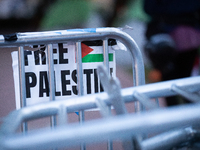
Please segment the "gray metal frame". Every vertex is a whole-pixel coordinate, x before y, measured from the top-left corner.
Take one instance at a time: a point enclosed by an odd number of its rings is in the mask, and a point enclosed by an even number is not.
[[[20,95],[21,107],[26,107],[25,79],[24,74],[25,74],[24,63],[24,46],[27,46],[35,44],[45,44],[47,47],[47,54],[49,75],[50,87],[50,101],[55,101],[55,93],[52,91],[55,91],[54,83],[53,62],[53,58],[52,45],[53,43],[73,41],[76,44],[77,68],[78,86],[79,96],[83,96],[83,80],[81,52],[81,41],[86,40],[99,40],[97,39],[103,40],[103,44],[104,64],[107,68],[107,73],[109,74],[108,50],[108,39],[113,38],[122,42],[123,42],[131,53],[133,58],[133,77],[134,85],[140,85],[145,84],[144,70],[144,66],[142,56],[140,51],[137,45],[133,39],[127,34],[119,29],[115,28],[99,28],[95,29],[80,29],[64,30],[56,31],[36,32],[18,33],[14,35],[14,40],[12,40],[12,34],[11,39],[4,39],[4,35],[0,35],[0,47],[12,47],[10,46],[18,47],[19,61]],[[81,124],[84,120],[84,111],[80,109],[79,116],[79,120]],[[51,123],[52,127],[56,126],[56,119],[53,114],[51,117]],[[28,129],[27,124],[25,121],[22,125],[22,129],[25,133]],[[141,107],[137,101],[135,104],[137,105],[138,111],[140,111]],[[85,149],[83,144],[80,149]],[[112,149],[111,143],[109,147],[109,149]]]
[[[17,110],[11,113],[4,122],[2,126],[3,130],[1,131],[8,133],[13,133],[18,128],[21,123],[30,120],[43,117],[57,115],[61,106],[63,106],[67,109],[67,113],[70,113],[78,111],[92,109],[97,107],[95,99],[100,99],[108,106],[112,105],[109,99],[109,95],[105,92],[102,92],[102,93],[87,95],[80,97],[73,97],[68,99],[67,101],[63,100],[45,103],[44,103],[37,105],[25,107],[23,109]],[[192,92],[193,93],[199,91],[200,91],[200,77],[189,77],[191,78],[179,79],[171,81],[168,81],[140,86],[121,89],[121,95],[123,98],[124,103],[127,103],[137,101],[137,100],[133,95],[136,91],[147,96],[149,98],[161,97],[177,95],[172,89],[172,86],[175,85],[188,90],[188,92]],[[15,119],[14,123],[13,121],[14,117]]]
[[[139,143],[141,149],[151,149],[153,144],[154,149],[163,149],[163,139],[167,144],[166,148],[172,147],[179,143],[189,140],[195,137],[195,134],[199,134],[195,129],[189,128],[183,129],[186,127],[194,126],[195,128],[199,128],[200,115],[199,117],[200,109],[200,105],[198,104],[186,106],[182,106],[165,109],[158,109],[138,114],[128,114],[105,118],[94,121],[86,122],[82,125],[78,124],[67,124],[63,126],[59,126],[52,130],[47,129],[39,131],[31,132],[26,135],[13,133],[22,122],[46,116],[59,114],[59,115],[63,116],[67,110],[67,113],[82,110],[84,110],[97,107],[95,100],[99,98],[108,106],[112,104],[107,93],[101,93],[79,97],[70,98],[69,101],[56,101],[33,106],[25,107],[22,109],[12,112],[5,120],[1,128],[0,137],[1,139],[0,146],[5,149],[36,149],[53,148],[67,146],[69,147],[80,144],[81,142],[88,143],[92,143],[105,141],[108,139],[127,139],[127,137],[137,136],[139,134],[145,134],[162,132],[178,128],[178,130],[172,131],[159,135],[159,137],[155,137],[141,141]],[[133,97],[133,93],[136,91],[147,96],[147,97],[151,98],[155,97],[177,95],[171,88],[175,85],[186,90],[190,93],[196,92],[200,90],[200,77],[193,77],[182,79],[157,83],[122,89],[121,92],[124,102],[137,101]],[[64,113],[58,113],[63,111],[64,107]]]
[[[180,128],[179,133],[183,139],[175,138],[176,142],[174,143],[179,143],[183,140],[188,139],[188,140],[193,136],[188,136],[185,132],[183,128],[188,126],[195,125],[199,125],[200,118],[199,115],[200,109],[199,105],[187,107],[189,106],[180,108],[165,110],[160,110],[149,112],[144,113],[137,115],[132,114],[113,117],[108,119],[103,119],[91,122],[85,122],[84,125],[74,124],[70,125],[60,126],[53,130],[44,130],[32,132],[28,133],[26,136],[22,135],[12,135],[8,134],[3,136],[1,134],[1,140],[0,144],[2,149],[21,149],[19,150],[28,149],[45,149],[50,148],[69,147],[73,146],[78,145],[82,142],[87,143],[91,143],[104,142],[108,139],[116,140],[122,140],[132,136],[136,136],[142,133],[151,133],[164,131],[176,128]],[[161,141],[155,140],[147,142],[148,139],[144,141],[140,142],[142,149],[151,149],[152,144],[155,148],[153,149],[163,149],[159,146],[163,146],[161,139],[164,139],[162,134],[159,139]],[[168,143],[168,147],[172,147],[177,145],[170,144],[172,137],[168,135],[172,133],[167,133],[168,137],[164,142]],[[187,114],[183,116],[186,111]],[[190,133],[194,135],[193,132]]]
[[[109,78],[109,73],[108,69],[101,67],[98,68],[98,72],[102,80],[105,92],[101,93],[83,96],[80,92],[78,97],[68,98],[68,100],[54,101],[55,95],[50,96],[51,102],[31,106],[23,107],[22,109],[11,112],[5,119],[0,129],[0,145],[1,149],[41,149],[65,147],[69,147],[82,144],[93,143],[111,140],[120,139],[124,143],[129,142],[134,136],[134,140],[137,144],[131,145],[131,149],[137,145],[137,149],[158,149],[171,148],[182,142],[185,142],[199,135],[198,130],[200,118],[199,114],[200,110],[200,105],[197,103],[200,98],[198,93],[200,90],[200,77],[193,77],[145,85],[144,74],[144,66],[142,56],[140,51],[133,39],[127,34],[116,28],[102,28],[94,30],[97,32],[92,32],[72,30],[74,32],[60,31],[54,31],[34,33],[17,33],[18,41],[10,42],[4,41],[3,36],[0,36],[0,46],[19,46],[19,58],[23,58],[23,46],[34,44],[48,44],[48,56],[50,80],[53,81],[54,79],[52,71],[53,65],[51,53],[53,43],[68,41],[72,41],[76,42],[77,58],[81,60],[81,49],[80,42],[86,39],[89,40],[99,39],[103,40],[104,54],[104,63],[108,68],[107,49],[107,39],[113,38],[122,42],[131,52],[133,59],[133,67],[135,87],[121,89],[118,83],[117,79]],[[48,116],[58,115],[59,121],[59,125],[52,130],[47,129],[29,132],[24,135],[23,133],[17,134],[14,132],[23,122],[26,129],[26,122],[30,120]],[[80,124],[67,124],[63,118],[69,113],[78,111],[82,113],[82,118],[85,110],[99,107],[104,118],[98,120],[85,122]],[[156,104],[149,99],[154,98],[170,96],[179,94],[192,100],[195,104],[165,109],[157,108]],[[129,102],[137,102],[137,108],[141,111],[141,104],[151,110],[146,112],[142,112],[135,114],[128,114],[123,104]],[[19,65],[21,72],[20,78],[21,88],[21,92],[22,106],[27,106],[23,98],[25,96],[23,76],[23,60]],[[79,89],[81,90],[82,64],[80,60],[78,64]],[[141,135],[146,135],[150,133],[158,133],[162,133],[152,138],[141,139]],[[112,105],[116,111],[117,116],[110,116],[108,108]],[[54,91],[54,85],[50,83],[51,87],[50,91]],[[54,123],[55,118],[52,117],[52,123]],[[127,145],[123,149],[130,149]],[[163,146],[163,142],[169,143]],[[84,149],[83,144],[81,148]],[[172,130],[168,132],[165,131]]]

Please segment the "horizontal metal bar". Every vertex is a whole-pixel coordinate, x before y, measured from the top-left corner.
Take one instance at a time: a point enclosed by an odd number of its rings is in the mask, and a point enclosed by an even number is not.
[[[17,37],[17,39],[18,40],[9,42],[1,39],[0,42],[0,47],[21,46],[23,46],[33,44],[43,44],[56,43],[66,41],[72,41],[76,42],[77,41],[81,41],[87,39],[87,40],[91,40],[102,39],[100,40],[111,38],[115,36],[117,37],[123,35],[127,36],[125,35],[128,34],[124,32],[117,28],[96,28],[94,32],[86,31],[86,30],[88,29],[78,29],[81,30],[85,30],[85,31],[81,31],[75,32],[77,29],[62,30],[56,31],[58,30],[45,32],[30,32],[20,33],[16,33]],[[0,37],[2,36],[1,34]]]
[[[96,100],[96,104],[97,106],[100,110],[101,115],[104,117],[110,117],[111,116],[110,111],[108,107],[105,103],[105,102],[98,98]]]
[[[99,98],[107,104],[108,106],[112,103],[109,101],[109,97],[107,93],[103,92],[103,93],[88,95],[81,97],[73,97],[66,99],[68,100],[57,101],[39,104],[40,105],[29,106],[25,108],[18,110],[15,111],[10,114],[3,123],[1,128],[1,132],[10,133],[14,132],[17,128],[21,122],[30,120],[36,118],[45,117],[51,115],[57,115],[61,104],[67,108],[68,113],[72,112],[76,112],[82,110],[97,108],[96,102],[95,100]],[[191,92],[195,92],[200,90],[200,77],[191,77],[187,78],[174,80],[156,83],[139,86],[135,87],[125,88],[121,90],[121,92],[124,102],[131,102],[136,101],[136,100],[132,94],[136,91],[140,93],[145,95],[150,98],[161,97],[171,96],[177,94],[175,92],[171,91],[171,85],[174,84],[185,89],[186,89]],[[12,121],[15,120],[15,122]]]
[[[87,143],[94,143],[106,141],[109,139],[115,140],[118,139],[125,139],[129,137],[135,136],[139,134],[145,134],[157,132],[165,131],[176,128],[183,128],[186,126],[193,126],[191,125],[199,126],[200,118],[200,105],[196,104],[194,105],[190,104],[190,105],[181,106],[164,109],[158,109],[153,111],[147,112],[142,112],[139,114],[133,114],[121,115],[117,116],[107,119],[103,119],[92,121],[85,122],[83,125],[77,124],[73,124],[62,127],[58,127],[52,131],[48,129],[36,132],[30,132],[25,136],[21,135],[23,134],[12,136],[6,136],[0,140],[2,148],[13,149],[21,149],[19,150],[28,149],[44,149],[62,147],[69,147],[73,146],[78,145],[82,142]]]

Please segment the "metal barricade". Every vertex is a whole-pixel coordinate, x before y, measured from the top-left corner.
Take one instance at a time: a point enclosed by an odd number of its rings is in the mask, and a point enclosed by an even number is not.
[[[53,130],[48,130],[48,129],[27,133],[27,135],[19,134],[13,134],[17,128],[23,121],[27,121],[35,118],[48,116],[51,115],[60,115],[60,119],[64,118],[66,112],[68,113],[80,110],[84,110],[98,107],[96,100],[100,99],[102,103],[108,106],[112,104],[112,96],[110,96],[104,92],[102,93],[72,98],[68,101],[56,101],[23,108],[23,109],[12,112],[6,119],[1,128],[1,134],[0,136],[1,140],[0,144],[2,148],[7,149],[42,149],[64,147],[69,147],[77,145],[83,142],[86,143],[93,143],[106,141],[108,139],[113,139],[111,140],[119,139],[123,140],[132,137],[136,137],[141,134],[148,134],[160,132],[163,134],[145,139],[141,141],[139,139],[137,149],[166,149],[172,148],[182,142],[187,142],[199,136],[199,132],[198,132],[200,117],[199,115],[200,107],[198,103],[187,106],[188,105],[165,109],[155,109],[150,111],[137,114],[128,114],[105,118],[99,120],[86,122],[82,125],[78,124],[62,124]],[[128,88],[122,89],[121,94],[124,102],[137,101],[134,97],[135,94],[143,95],[149,98],[153,98],[163,96],[168,96],[175,95],[180,92],[172,87],[176,86],[178,90],[185,91],[184,95],[189,94],[192,100],[197,98],[196,92],[200,90],[200,77],[192,77],[188,78],[163,82]],[[153,108],[148,103],[148,99],[142,99],[145,101],[144,105],[149,108]],[[116,111],[120,110],[116,107],[115,107]],[[65,111],[62,111],[64,107]],[[165,132],[169,130],[171,132]]]
[[[49,68],[48,70],[49,77],[50,97],[50,101],[54,101],[55,99],[54,71],[53,56],[52,44],[56,43],[65,42],[75,42],[76,48],[77,64],[77,68],[78,86],[79,96],[83,96],[83,79],[81,51],[81,42],[87,40],[87,41],[92,40],[103,40],[103,46],[104,64],[107,68],[107,73],[109,72],[108,47],[108,39],[112,38],[120,41],[127,47],[131,54],[133,58],[133,77],[134,85],[141,85],[145,84],[145,80],[144,65],[142,56],[140,51],[137,45],[133,39],[127,34],[120,29],[114,28],[99,28],[95,29],[82,29],[62,30],[58,31],[36,32],[22,33],[18,33],[11,35],[6,36],[0,35],[0,47],[18,47],[19,68],[20,86],[20,91],[21,107],[26,107],[26,87],[25,82],[24,55],[24,46],[34,45],[35,44],[39,45],[40,44],[47,45],[47,52],[48,56],[47,56]],[[81,124],[84,120],[84,111],[80,109],[79,115]],[[53,114],[52,116],[51,122],[52,126],[56,126],[56,120]],[[141,110],[141,105],[137,101],[135,104],[138,112]],[[26,122],[23,122],[23,131],[25,132],[28,130]],[[39,113],[37,117],[40,117]],[[48,112],[51,114],[51,111]]]
[[[4,121],[0,129],[0,145],[1,149],[41,149],[56,148],[71,147],[76,145],[104,142],[108,140],[122,140],[124,149],[169,149],[178,146],[182,143],[187,143],[191,141],[195,141],[199,136],[200,106],[199,105],[200,77],[193,77],[168,81],[144,85],[144,65],[142,60],[142,56],[137,46],[130,36],[118,29],[112,28],[105,28],[101,29],[96,29],[96,32],[78,32],[75,34],[65,32],[59,35],[55,32],[46,32],[40,37],[35,33],[18,34],[18,40],[12,43],[2,41],[1,46],[7,46],[10,44],[13,46],[19,46],[19,52],[23,51],[22,45],[31,44],[42,44],[51,42],[54,43],[67,40],[72,41],[79,41],[76,43],[77,51],[77,56],[80,56],[81,47],[80,44],[83,39],[104,39],[104,53],[106,58],[107,38],[113,38],[121,41],[131,52],[134,62],[133,68],[134,72],[134,80],[138,86],[121,89],[117,79],[109,77],[108,69],[100,66],[98,69],[98,73],[102,82],[105,92],[89,95],[82,95],[78,97],[72,97],[67,100],[53,101],[56,95],[51,95],[51,102],[25,107],[19,110],[13,111]],[[25,134],[21,133],[15,133],[20,124],[27,121],[38,118],[58,115],[59,125],[53,129],[48,129],[32,131]],[[104,118],[92,121],[88,121],[80,124],[66,124],[66,114],[78,111],[84,111],[93,108],[99,108],[101,113]],[[177,94],[190,99],[194,104],[169,108],[158,108],[154,101],[150,100],[154,98],[172,96]],[[129,102],[138,102],[150,111],[133,114],[127,114],[125,104]],[[108,107],[113,106],[117,116],[110,116],[108,108]],[[53,83],[52,65],[50,65],[49,75]],[[79,62],[79,73],[81,77],[81,62]],[[143,137],[141,136],[149,134],[156,134],[149,137]],[[49,56],[49,64],[53,65],[51,56]],[[24,85],[23,76],[21,76],[21,84]],[[24,95],[22,85],[21,90],[22,99]],[[50,83],[52,89],[50,91],[54,91],[54,85]],[[48,50],[51,51],[51,44],[48,44]],[[23,63],[22,61],[21,68],[23,75]],[[79,82],[79,90],[83,86]],[[108,64],[105,58],[104,64]],[[22,52],[21,58],[24,57]],[[79,76],[80,82],[82,80]]]

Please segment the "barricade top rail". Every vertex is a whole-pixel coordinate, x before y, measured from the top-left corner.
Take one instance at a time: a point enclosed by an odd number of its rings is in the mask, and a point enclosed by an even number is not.
[[[53,53],[53,44],[69,42],[74,42],[75,46],[76,57],[77,63],[77,85],[78,95],[81,96],[83,95],[83,74],[81,53],[81,42],[86,41],[103,40],[103,51],[104,64],[107,68],[107,72],[109,72],[108,47],[108,39],[114,39],[123,43],[130,52],[132,58],[133,75],[133,79],[134,85],[141,85],[145,84],[145,80],[144,65],[142,55],[137,45],[130,35],[129,35],[118,28],[89,28],[87,29],[79,29],[63,30],[40,32],[33,32],[19,33],[8,35],[0,35],[0,47],[18,47],[18,57],[19,79],[19,87],[21,107],[26,107],[26,89],[24,59],[24,54],[25,46],[41,45],[45,45],[47,52],[49,83],[49,100],[54,102],[55,98],[54,72]],[[27,114],[31,115],[28,110],[25,114],[16,115],[16,122],[12,125],[14,126],[18,124],[18,120],[23,122],[23,115]],[[56,120],[55,116],[51,116],[51,125],[56,127]],[[84,112],[81,110],[79,113],[80,122],[84,121]],[[26,121],[22,125],[23,131],[26,132],[28,130]],[[139,110],[141,109],[140,104],[136,101],[137,109]],[[51,113],[54,108],[47,111]],[[41,113],[36,115],[37,116],[41,116]],[[9,129],[13,130],[13,126]]]
[[[77,29],[61,30],[38,32],[30,32],[18,33],[7,35],[0,35],[0,47],[21,46],[28,46],[31,44],[41,44],[56,43],[64,41],[82,41],[87,39],[88,40],[93,40],[114,38],[118,40],[120,40],[126,43],[132,42],[136,45],[137,45],[133,39],[126,33],[121,30],[121,28],[111,28],[107,27],[109,28],[95,28]]]

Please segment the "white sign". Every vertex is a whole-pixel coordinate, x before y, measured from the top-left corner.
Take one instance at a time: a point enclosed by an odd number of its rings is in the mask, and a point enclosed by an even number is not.
[[[49,101],[49,84],[48,73],[47,52],[46,47],[41,45],[34,45],[33,48],[39,47],[40,50],[34,51],[25,50],[25,70],[26,92],[26,98],[27,106],[43,102]],[[53,55],[55,78],[55,100],[63,100],[68,98],[71,96],[77,96],[78,93],[77,88],[77,67],[75,49],[75,44],[69,43],[63,44],[64,43],[53,44]],[[82,48],[83,76],[84,94],[90,94],[97,93],[103,91],[101,86],[100,81],[96,72],[97,66],[102,65],[103,63],[103,49],[102,45],[94,46],[97,43],[87,42],[81,44]],[[13,71],[15,88],[16,108],[19,109],[20,107],[19,82],[18,59],[18,51],[12,52],[13,67]],[[116,72],[115,53],[111,46],[109,46],[109,62],[110,72],[112,76],[116,76]]]

